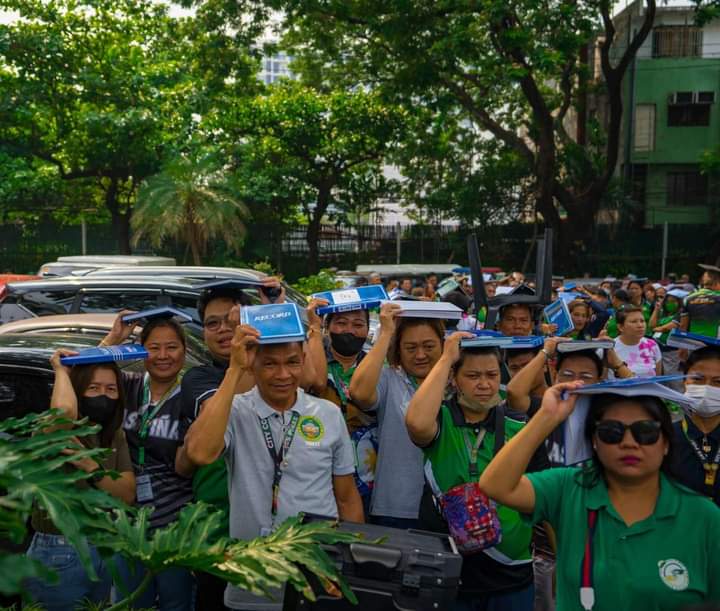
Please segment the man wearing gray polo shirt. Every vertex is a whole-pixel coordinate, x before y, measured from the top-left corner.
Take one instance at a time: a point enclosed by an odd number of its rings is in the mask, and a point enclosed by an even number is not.
[[[364,521],[361,500],[354,482],[354,457],[351,443],[341,411],[331,402],[305,394],[298,386],[304,363],[303,345],[299,342],[259,345],[259,332],[246,324],[236,328],[228,371],[216,394],[234,395],[236,381],[247,371],[253,371],[256,387],[230,401],[219,401],[205,408],[190,428],[185,439],[188,456],[197,465],[209,464],[224,453],[227,465],[230,506],[230,533],[233,538],[250,539],[268,533],[287,518],[303,511],[356,522]],[[227,586],[224,603],[230,608],[258,611],[276,611],[282,608],[282,592],[277,592],[274,601],[254,596],[233,586]]]

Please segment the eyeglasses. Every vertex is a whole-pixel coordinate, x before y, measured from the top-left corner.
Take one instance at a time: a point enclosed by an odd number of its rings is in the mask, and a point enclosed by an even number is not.
[[[223,324],[227,327],[231,329],[235,326],[230,320],[229,313],[222,317],[214,317],[207,319],[203,323],[203,328],[211,332],[216,332],[220,330]]]
[[[596,428],[597,437],[604,443],[609,444],[618,444],[623,440],[626,430],[630,430],[635,441],[641,445],[653,445],[660,439],[661,427],[660,422],[653,420],[644,420],[636,421],[628,425],[622,422],[614,420],[604,420],[597,423]]]
[[[597,377],[591,373],[586,372],[582,372],[578,374],[570,370],[563,370],[558,372],[558,380],[565,382],[580,380],[584,382],[594,383],[597,379]]]

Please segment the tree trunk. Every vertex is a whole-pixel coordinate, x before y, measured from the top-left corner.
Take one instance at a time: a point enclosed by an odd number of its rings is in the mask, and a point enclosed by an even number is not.
[[[118,241],[119,254],[128,255],[132,254],[130,243],[130,219],[131,213],[129,209],[125,212],[120,212],[119,193],[119,179],[116,177],[112,177],[105,193],[105,205],[110,212],[112,222]]]
[[[309,254],[306,270],[309,275],[317,274],[319,267],[319,238],[322,219],[330,203],[330,197],[331,187],[329,183],[323,185],[319,188],[315,208],[309,219],[309,223],[306,233],[306,239],[308,244]]]
[[[189,241],[193,259],[193,265],[198,266],[202,265],[202,262],[199,245],[198,245],[196,236],[192,230],[189,237]]]

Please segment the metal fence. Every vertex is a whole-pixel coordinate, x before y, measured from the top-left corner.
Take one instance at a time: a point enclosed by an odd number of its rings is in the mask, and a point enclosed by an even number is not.
[[[516,223],[507,225],[474,229],[467,226],[391,225],[323,226],[320,236],[318,266],[353,270],[357,264],[408,263],[467,263],[466,236],[474,231],[479,240],[483,265],[500,267],[507,270],[520,269],[527,263],[529,271],[534,271],[534,226]],[[588,273],[592,275],[635,273],[657,278],[661,272],[662,226],[646,229],[599,225],[591,242],[581,244],[580,253],[572,262],[555,257],[555,272],[570,275]],[[308,267],[305,227],[298,227],[280,233],[278,227],[253,225],[240,256],[229,252],[224,243],[211,243],[204,264],[236,266],[266,259],[291,280],[306,274]],[[81,254],[81,231],[79,226],[59,227],[51,222],[27,229],[7,225],[0,228],[0,271],[34,273],[42,263],[64,255]],[[720,256],[720,232],[705,225],[670,225],[667,270],[696,275],[696,263]],[[118,243],[111,225],[88,225],[87,254],[118,254]],[[191,263],[186,245],[170,242],[157,252],[141,243],[135,253],[173,256],[181,263]]]

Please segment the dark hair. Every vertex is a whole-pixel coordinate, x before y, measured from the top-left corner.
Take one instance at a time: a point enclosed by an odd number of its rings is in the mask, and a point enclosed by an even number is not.
[[[592,396],[585,423],[584,437],[591,447],[598,422],[602,420],[603,416],[609,408],[621,401],[628,401],[640,405],[650,416],[654,420],[660,423],[662,435],[668,443],[668,453],[664,458],[660,469],[668,478],[675,479],[672,471],[674,430],[670,413],[663,401],[656,397],[648,395],[644,396],[626,397],[614,394],[605,393]],[[591,463],[585,465],[581,473],[582,482],[585,487],[593,487],[597,482],[599,477],[605,477],[605,470],[594,449]]]
[[[525,308],[528,310],[531,320],[534,320],[534,311],[532,307],[528,304],[524,303],[509,303],[501,308],[499,314],[499,320],[502,320],[506,312],[511,308]]]
[[[504,351],[504,359],[506,363],[510,359],[518,357],[529,354],[536,355],[541,351],[541,347],[536,348],[514,349],[509,349]]]
[[[204,321],[205,313],[207,307],[209,303],[216,299],[228,299],[237,304],[244,305],[251,305],[251,299],[242,291],[237,289],[227,288],[218,288],[216,289],[210,289],[202,292],[197,303],[197,308],[200,321]]]
[[[630,297],[628,293],[625,289],[620,288],[613,291],[612,297],[621,301],[628,304],[630,303]]]
[[[571,357],[581,357],[589,359],[592,361],[596,368],[598,373],[598,377],[601,378],[603,373],[604,367],[602,360],[598,355],[595,350],[590,349],[586,350],[582,350],[571,352],[557,352],[556,369],[559,370],[565,360]]]
[[[330,313],[325,316],[324,321],[325,326],[328,327],[331,323],[334,316],[338,316],[347,314],[349,312],[337,312],[335,313]],[[370,315],[369,310],[365,309],[367,310],[362,310],[365,316],[366,324],[370,325],[369,324],[369,319]]]
[[[181,324],[172,318],[157,318],[149,321],[143,328],[140,337],[140,344],[145,345],[153,331],[158,328],[171,328],[174,332],[185,349],[187,346],[185,332]]]
[[[113,439],[117,430],[121,427],[123,419],[125,406],[125,397],[121,371],[115,362],[84,365],[77,365],[72,367],[70,371],[70,379],[77,399],[79,403],[85,392],[89,386],[96,370],[101,369],[106,369],[112,371],[116,378],[116,382],[118,389],[118,401],[113,419],[107,424],[103,426],[98,436],[102,447],[111,447]]]
[[[687,374],[693,366],[700,362],[708,360],[720,360],[720,347],[712,346],[707,346],[690,352],[689,356],[683,366],[683,373]]]
[[[639,280],[630,280],[627,285],[628,289],[631,285],[635,284],[639,286],[641,290],[644,290],[644,286],[642,282]]]
[[[571,313],[575,308],[580,306],[584,307],[589,315],[591,312],[591,308],[587,301],[583,299],[574,299],[568,304],[568,308]]]
[[[643,309],[639,306],[629,305],[618,309],[616,315],[616,319],[618,324],[624,324],[628,316],[631,314],[639,312],[639,313],[643,314]]]
[[[453,373],[457,373],[464,363],[467,357],[488,355],[496,358],[498,362],[498,366],[502,367],[502,359],[500,350],[496,347],[480,347],[476,348],[465,348],[460,350],[460,356],[457,362],[453,366]]]
[[[396,328],[388,353],[388,360],[391,365],[396,366],[400,366],[400,345],[404,332],[409,329],[421,326],[428,326],[435,334],[443,345],[445,328],[443,321],[439,319],[421,318],[405,317],[401,317],[398,322]]]

